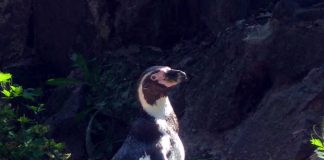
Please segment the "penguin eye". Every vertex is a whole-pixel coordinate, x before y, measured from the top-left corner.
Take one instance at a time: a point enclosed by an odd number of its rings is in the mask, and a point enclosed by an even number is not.
[[[154,74],[150,76],[150,79],[154,81],[158,80],[157,79],[157,76]]]

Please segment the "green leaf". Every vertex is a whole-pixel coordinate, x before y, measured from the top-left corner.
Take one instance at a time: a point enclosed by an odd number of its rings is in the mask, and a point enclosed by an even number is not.
[[[16,135],[13,131],[9,131],[8,133],[8,137],[13,138],[17,137],[16,136]]]
[[[22,97],[26,99],[28,99],[34,101],[36,97],[38,97],[42,95],[42,91],[39,89],[28,88],[28,89],[23,90]]]
[[[70,86],[79,84],[82,83],[78,80],[65,78],[56,78],[54,79],[48,79],[46,83],[49,85],[55,86],[62,87]]]
[[[20,86],[10,86],[12,92],[14,96],[21,96],[23,92],[23,88]]]
[[[37,113],[41,112],[45,110],[44,108],[44,104],[39,104],[38,108],[37,109]]]
[[[7,97],[11,97],[11,94],[8,90],[4,89],[0,92],[4,94],[2,95],[5,95]]]
[[[46,134],[48,132],[49,128],[48,126],[39,124],[37,125],[35,125],[29,128],[29,131],[32,133],[34,133],[41,136]]]
[[[74,66],[80,68],[84,75],[85,79],[89,79],[90,78],[89,74],[90,76],[90,73],[87,60],[81,55],[79,54],[74,53],[73,55],[72,53],[71,59],[74,63]]]
[[[54,148],[59,150],[63,150],[65,146],[64,145],[63,143],[56,143],[54,146]]]
[[[320,141],[322,140],[317,138],[313,138],[310,140],[311,144],[313,144],[317,149],[318,150],[324,151],[324,146],[322,141]]]
[[[71,158],[71,153],[68,153],[64,154],[64,160],[67,160]]]
[[[37,110],[37,107],[35,106],[29,106],[28,104],[27,108],[28,108],[34,112],[38,111]]]
[[[7,119],[11,119],[15,117],[16,116],[14,111],[12,107],[8,106],[5,106],[1,108],[0,111],[0,116],[1,120],[3,118]]]
[[[83,70],[81,71],[86,71],[88,68],[86,59],[81,55],[79,54],[74,53],[73,55],[72,53],[71,59],[74,63],[75,66],[81,69]]]
[[[45,110],[44,108],[44,104],[40,104],[39,106],[30,105],[26,105],[26,107],[34,112],[34,114],[37,114]]]
[[[0,82],[8,82],[12,77],[13,76],[9,73],[6,73],[0,72]]]
[[[318,147],[324,147],[323,144],[320,139],[314,138],[313,137],[310,141],[312,142],[310,143]]]
[[[29,118],[25,116],[22,116],[18,118],[17,121],[23,124],[30,122],[30,119]]]

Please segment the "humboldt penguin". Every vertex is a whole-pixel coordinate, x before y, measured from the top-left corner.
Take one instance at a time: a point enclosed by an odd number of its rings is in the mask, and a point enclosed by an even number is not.
[[[141,107],[142,112],[138,119],[135,121],[129,134],[125,140],[122,146],[112,159],[113,160],[185,160],[185,153],[183,145],[178,134],[179,130],[178,121],[172,106],[168,97],[168,92],[180,83],[188,79],[185,72],[178,70],[172,69],[166,66],[153,66],[144,71],[144,72],[140,78],[137,89],[137,94]]]

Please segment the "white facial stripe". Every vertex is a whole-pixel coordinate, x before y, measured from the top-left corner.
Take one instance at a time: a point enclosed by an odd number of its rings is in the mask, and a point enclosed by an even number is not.
[[[149,105],[145,99],[143,92],[143,86],[142,85],[144,81],[148,76],[148,75],[152,73],[148,73],[146,74],[145,74],[140,82],[138,90],[138,94],[140,102],[144,108],[144,106],[148,106]]]
[[[169,67],[164,67],[160,69],[162,71],[166,73],[169,69],[170,70],[172,69]]]

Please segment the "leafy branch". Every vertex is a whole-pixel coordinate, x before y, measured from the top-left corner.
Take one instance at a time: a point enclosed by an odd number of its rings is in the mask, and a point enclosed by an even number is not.
[[[0,89],[1,93],[0,106],[0,154],[1,159],[19,160],[23,159],[38,160],[46,159],[59,160],[69,160],[72,154],[64,153],[64,144],[55,142],[54,140],[46,137],[46,135],[49,130],[49,126],[40,123],[24,113],[17,110],[25,107],[32,112],[35,116],[44,110],[44,105],[36,102],[37,97],[41,95],[39,91],[31,88],[27,89],[23,89],[23,87],[12,83],[12,74],[0,72]]]
[[[314,151],[317,155],[319,158],[324,159],[324,135],[320,135],[317,131],[315,126],[313,126],[313,131],[315,136],[314,138],[312,134],[311,137],[310,141],[313,146],[316,147],[316,150]],[[323,129],[324,131],[324,121],[323,119],[321,126],[322,134],[324,134]]]

